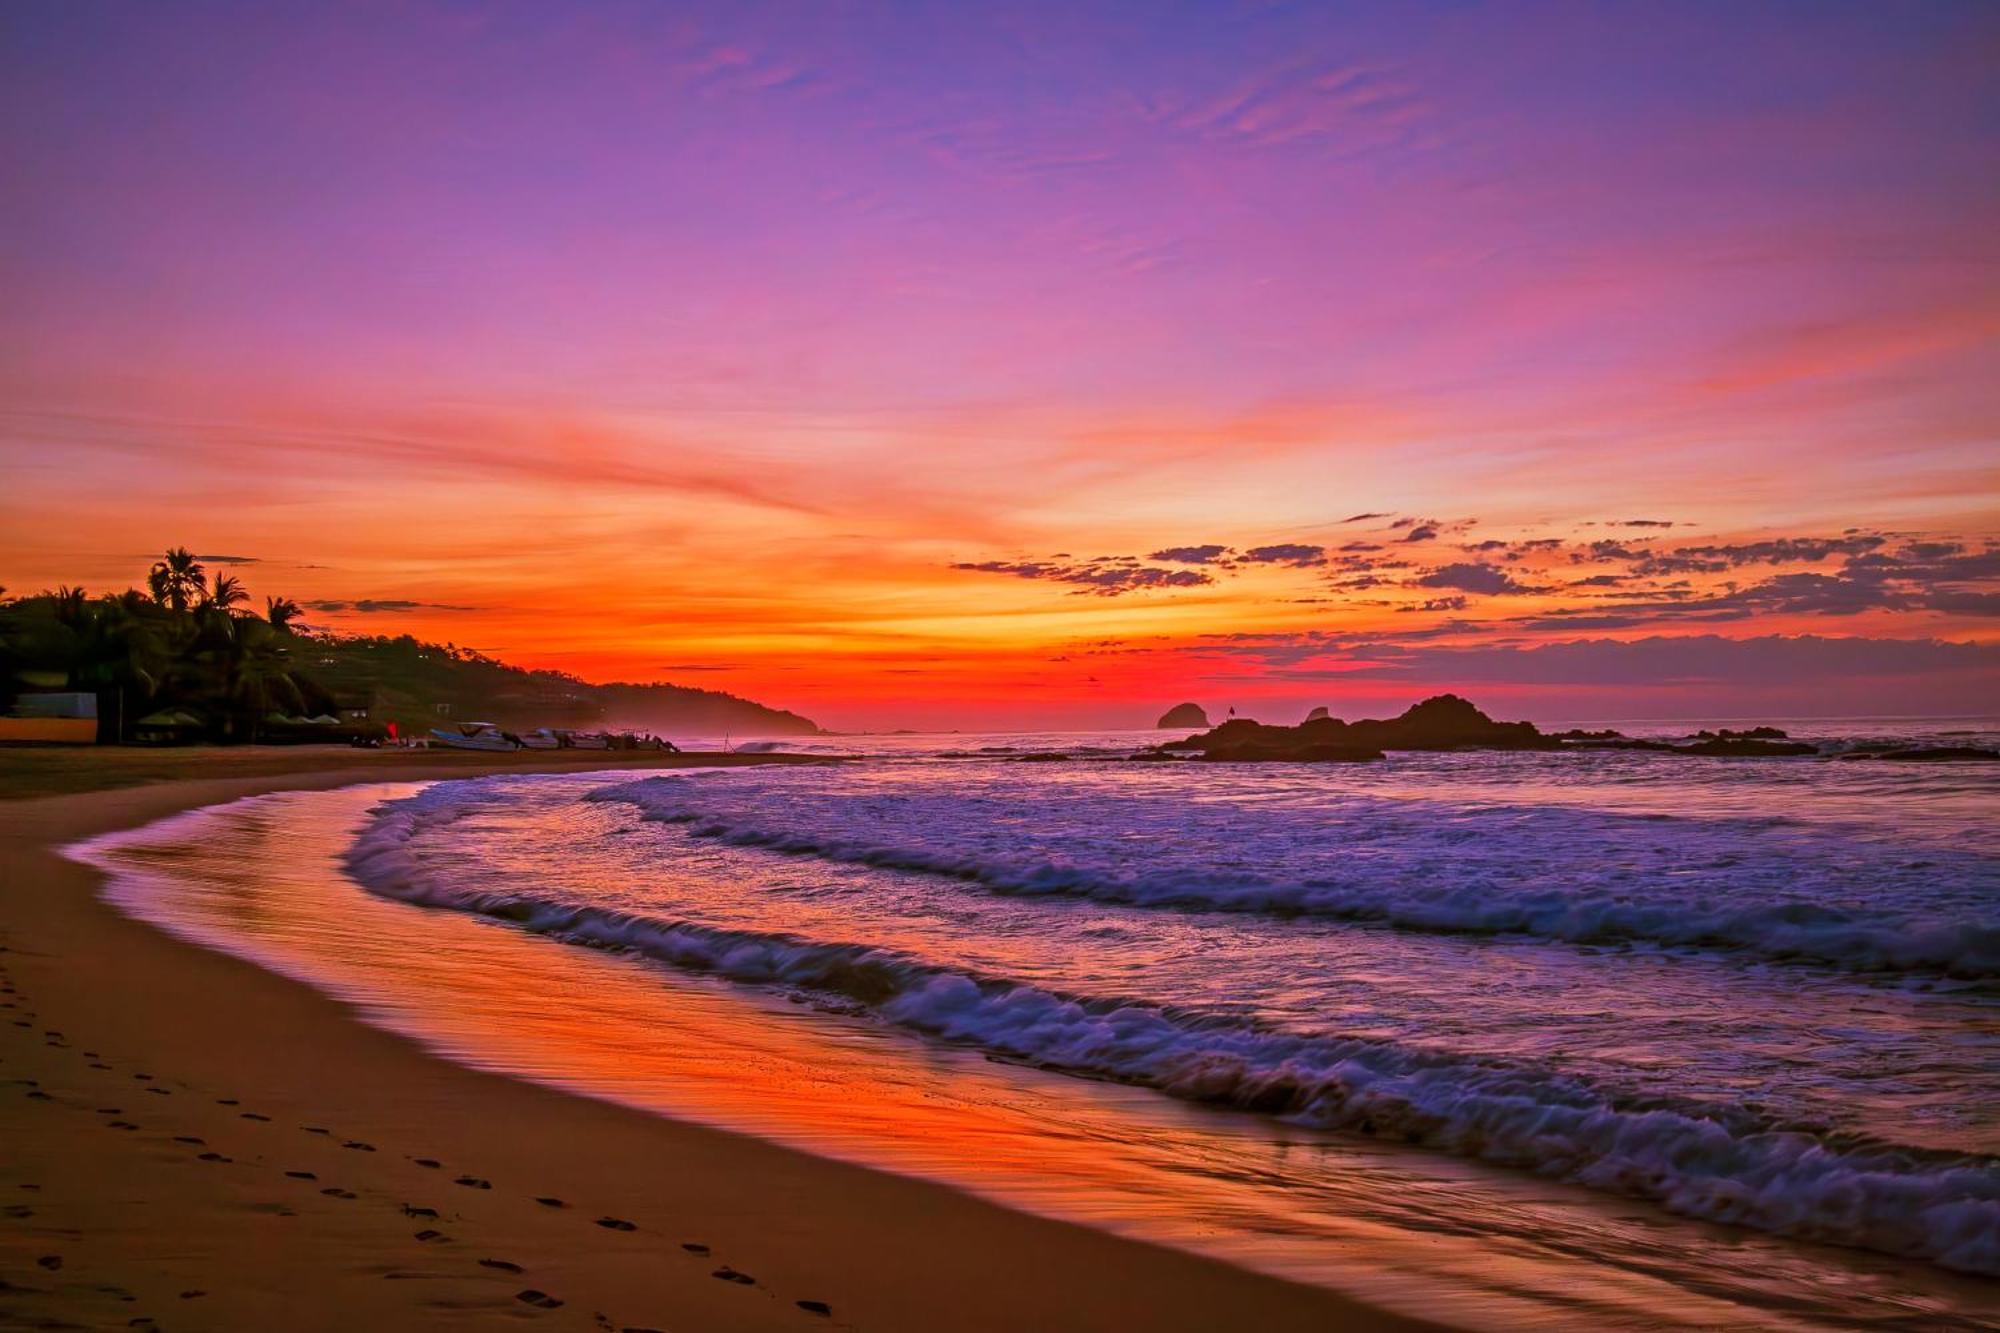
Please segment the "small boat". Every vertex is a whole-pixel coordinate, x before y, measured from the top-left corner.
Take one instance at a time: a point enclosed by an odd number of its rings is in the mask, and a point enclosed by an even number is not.
[[[594,750],[607,750],[611,747],[608,737],[602,734],[577,732],[560,733],[568,746],[572,748]]]
[[[562,744],[561,737],[549,728],[539,728],[533,731],[522,734],[517,738],[524,748],[538,750],[551,750],[560,748]]]
[[[433,728],[430,734],[434,743],[452,748],[493,752],[517,750],[521,745],[493,724],[484,722],[468,722],[456,728]]]

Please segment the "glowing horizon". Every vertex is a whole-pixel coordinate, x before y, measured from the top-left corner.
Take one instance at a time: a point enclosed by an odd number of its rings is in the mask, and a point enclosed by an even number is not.
[[[830,727],[1144,725],[1170,704],[1360,714],[1452,687],[1511,715],[1550,717],[1961,712],[1990,705],[2000,681],[2000,189],[1991,170],[2000,28],[1990,7],[1479,8],[1074,5],[1031,10],[449,6],[65,4],[0,17],[0,148],[14,187],[0,197],[0,586],[125,588],[165,546],[184,544],[339,632],[409,633],[595,679],[676,680],[799,711]]]

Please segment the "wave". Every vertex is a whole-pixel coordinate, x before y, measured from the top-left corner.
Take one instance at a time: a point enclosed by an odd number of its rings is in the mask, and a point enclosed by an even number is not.
[[[414,840],[480,807],[448,784],[384,805],[345,856],[347,870],[370,891],[403,901],[484,915],[566,942],[635,953],[675,967],[816,996],[911,1031],[1055,1070],[1145,1085],[1180,1098],[1269,1114],[1521,1168],[1657,1204],[1684,1215],[1926,1259],[1957,1270],[2000,1276],[2000,1159],[1902,1146],[1770,1121],[1746,1109],[1662,1098],[1621,1098],[1571,1074],[1372,1039],[1278,1031],[1236,1018],[1112,996],[1084,996],[939,965],[866,944],[823,942],[567,902],[555,896],[456,882],[414,849]]]
[[[593,790],[583,799],[631,804],[648,820],[684,825],[690,835],[734,846],[954,878],[1002,895],[1070,895],[1127,906],[1320,917],[1442,933],[1525,936],[1580,945],[1628,943],[1735,950],[1769,960],[1813,962],[1851,970],[1933,974],[1982,981],[2000,978],[2000,921],[1958,919],[1916,912],[1834,905],[1793,897],[1761,902],[1737,893],[1647,899],[1634,893],[1626,868],[1595,879],[1588,867],[1542,874],[1531,883],[1503,883],[1480,869],[1481,858],[1500,855],[1494,844],[1467,851],[1459,834],[1446,877],[1432,864],[1361,859],[1354,847],[1337,848],[1326,862],[1353,862],[1332,872],[1283,877],[1202,867],[1130,870],[1120,863],[1092,865],[993,846],[990,839],[974,839],[975,848],[921,846],[776,820],[763,808],[717,809],[704,786],[685,778],[652,778]],[[1732,859],[1729,878],[1740,880],[1744,871]],[[1567,810],[1558,817],[1580,823],[1584,816]],[[856,802],[878,816],[880,806]]]

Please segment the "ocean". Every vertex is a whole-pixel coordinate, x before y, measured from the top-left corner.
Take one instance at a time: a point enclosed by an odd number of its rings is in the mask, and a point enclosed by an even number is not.
[[[830,765],[493,777],[256,797],[87,844],[121,909],[321,986],[451,1059],[956,1185],[1018,1206],[1189,1249],[1472,1327],[1982,1327],[2000,1306],[2000,766],[1839,759],[1855,738],[1995,744],[1991,721],[1790,723],[1827,752],[1811,759],[1710,759],[1635,752],[1404,754],[1366,765],[1135,763],[1154,733],[818,738],[759,747],[865,757]]]

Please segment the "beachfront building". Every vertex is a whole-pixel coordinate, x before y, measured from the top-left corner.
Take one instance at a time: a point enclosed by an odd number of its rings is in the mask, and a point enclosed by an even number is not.
[[[91,692],[49,692],[22,693],[4,718],[0,716],[0,743],[61,744],[95,744],[98,737],[97,697]]]

